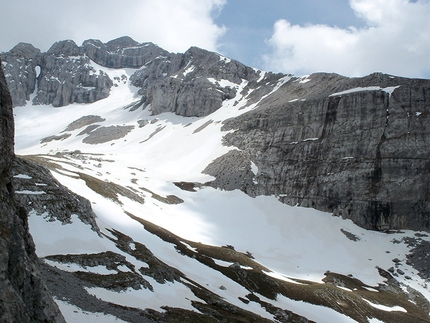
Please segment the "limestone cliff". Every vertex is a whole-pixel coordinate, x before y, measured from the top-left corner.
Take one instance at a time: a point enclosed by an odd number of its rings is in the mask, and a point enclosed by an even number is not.
[[[0,322],[65,322],[57,307],[42,281],[38,266],[38,259],[35,253],[35,247],[28,230],[27,217],[26,211],[18,206],[14,197],[14,190],[11,183],[10,169],[14,158],[14,129],[11,99],[3,71],[0,67],[0,233]]]
[[[9,52],[2,55],[3,65],[11,92],[14,106],[23,106],[31,99],[30,95],[35,93],[33,100],[34,104],[51,104],[56,107],[60,107],[73,103],[91,103],[107,97],[113,84],[108,76],[91,65],[91,61],[73,41],[68,40],[55,43],[46,53],[41,53],[30,44],[20,43]]]
[[[241,150],[222,157],[207,168],[206,172],[218,178],[211,185],[228,189],[239,188],[252,195],[275,194],[283,202],[332,212],[336,215],[351,219],[362,227],[374,229],[394,229],[407,228],[421,230],[430,230],[430,121],[430,81],[401,78],[376,73],[363,78],[347,78],[332,74],[316,74],[309,76],[305,83],[294,77],[273,94],[263,100],[257,109],[226,122],[223,130],[236,130],[224,136],[226,144],[237,147]],[[249,165],[252,160],[259,171],[254,176]],[[248,166],[236,168],[240,164]]]

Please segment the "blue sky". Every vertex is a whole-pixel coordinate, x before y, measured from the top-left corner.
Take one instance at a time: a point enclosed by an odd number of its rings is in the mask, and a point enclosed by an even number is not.
[[[430,0],[212,0],[41,0],[36,1],[22,0],[0,0],[0,5],[2,9],[0,51],[7,51],[20,42],[28,42],[45,51],[57,40],[72,39],[79,45],[86,39],[95,38],[105,42],[124,35],[130,36],[139,42],[152,42],[172,52],[184,52],[191,46],[196,46],[217,52],[251,66],[265,70],[303,75],[315,72],[333,72],[348,76],[361,76],[377,72],[409,77],[419,77],[430,78]]]
[[[303,25],[314,24],[326,24],[346,28],[352,25],[357,27],[363,25],[363,21],[355,16],[353,11],[349,5],[347,0],[329,0],[325,1],[305,0],[273,0],[269,1],[253,0],[242,1],[240,0],[233,0],[226,3],[218,16],[216,17],[215,22],[228,27],[225,33],[220,40],[220,48],[225,54],[249,65],[256,66],[263,69],[264,64],[261,56],[265,54],[270,50],[266,42],[272,35],[274,23],[281,19],[286,19],[293,24]]]

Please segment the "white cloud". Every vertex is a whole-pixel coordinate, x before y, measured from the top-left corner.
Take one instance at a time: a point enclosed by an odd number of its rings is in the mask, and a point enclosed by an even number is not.
[[[217,41],[225,31],[225,27],[216,25],[212,19],[225,4],[226,0],[90,0],[61,1],[55,0],[42,0],[31,2],[20,0],[11,1],[2,0],[2,20],[0,24],[1,29],[9,31],[2,34],[1,50],[8,50],[19,42],[29,42],[45,51],[57,40],[72,39],[79,45],[85,40],[91,38],[99,39],[105,42],[121,36],[130,36],[139,42],[152,41],[167,50],[177,52],[183,52],[191,46],[197,46],[210,50],[217,50]]]
[[[118,36],[128,35],[138,41],[152,41],[167,50],[177,52],[183,52],[191,46],[197,46],[211,50],[217,50],[217,40],[224,33],[224,28],[217,25],[213,22],[212,15],[224,5],[225,0],[143,0],[130,0],[128,1],[116,1],[111,3],[112,8],[108,11],[104,11],[102,17],[95,15],[83,23],[82,28],[75,29],[74,33],[76,38],[84,40],[88,38],[88,34],[94,33],[107,41]],[[122,17],[117,17],[119,11]]]
[[[366,21],[366,26],[362,28],[340,28],[324,25],[308,25],[304,26],[292,25],[287,20],[280,20],[275,23],[273,36],[267,41],[273,51],[264,57],[266,69],[298,74],[306,74],[314,72],[334,72],[349,76],[360,76],[375,72],[379,72],[412,77],[428,77],[430,73],[429,55],[430,51],[430,0],[418,0],[414,2],[403,0],[350,0],[350,5],[356,15]]]

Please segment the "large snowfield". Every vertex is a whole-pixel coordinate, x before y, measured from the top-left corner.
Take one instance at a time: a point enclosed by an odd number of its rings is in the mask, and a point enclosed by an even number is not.
[[[233,246],[235,250],[252,254],[255,261],[270,270],[267,274],[282,280],[293,281],[299,279],[321,283],[326,271],[353,276],[368,286],[375,288],[386,280],[378,273],[378,267],[387,270],[394,265],[393,258],[400,259],[405,275],[397,277],[398,281],[417,290],[430,300],[430,294],[426,284],[413,267],[406,264],[407,244],[397,242],[416,233],[408,230],[389,234],[362,229],[350,221],[313,209],[282,204],[275,196],[260,196],[253,198],[238,190],[224,191],[204,186],[188,191],[180,189],[174,182],[206,183],[214,178],[202,173],[203,169],[216,158],[235,148],[222,146],[222,121],[254,109],[256,104],[248,106],[238,90],[235,98],[225,101],[221,108],[207,117],[182,117],[169,113],[152,115],[149,107],[130,111],[123,108],[137,100],[137,89],[122,81],[117,82],[108,98],[92,104],[74,104],[59,108],[29,105],[15,108],[16,155],[39,155],[64,167],[51,172],[56,179],[71,190],[89,200],[97,217],[96,221],[102,232],[108,236],[112,235],[108,229],[114,228],[148,247],[159,259],[182,272],[189,278],[201,284],[231,303],[269,319],[274,317],[256,303],[246,304],[237,299],[250,293],[243,286],[189,257],[183,257],[173,246],[146,230],[143,225],[130,217],[130,213],[165,229],[185,240],[216,246]],[[36,251],[39,257],[58,254],[96,253],[111,250],[121,254],[112,241],[94,231],[74,216],[71,224],[46,221],[43,214],[32,212],[29,218],[30,231],[36,243]],[[197,297],[181,283],[158,284],[153,280],[154,291],[145,289],[116,292],[102,288],[90,288],[88,292],[104,300],[132,307],[149,308],[162,311],[161,306],[167,305],[197,311],[190,303]],[[132,130],[122,138],[97,144],[87,144],[82,141],[87,134],[79,135],[85,128],[68,131],[68,138],[40,143],[41,139],[55,135],[59,137],[71,122],[90,115],[103,117],[105,121],[96,123],[102,126],[133,126]],[[317,322],[356,322],[350,318],[331,309],[280,296],[275,300],[263,299]],[[84,180],[75,175],[79,172],[129,188],[145,199],[143,204],[125,196],[119,196],[119,202],[108,199],[89,188]],[[109,314],[85,312],[62,300],[56,300],[68,322],[123,322]],[[129,77],[134,70],[114,70],[96,66],[110,75],[111,79],[125,75]],[[184,201],[177,204],[163,203],[153,195],[164,197],[173,195]],[[146,265],[123,252],[128,261],[139,267]],[[379,305],[380,311],[406,311],[400,307],[386,307]],[[61,269],[73,271],[75,267],[50,262]],[[94,272],[105,273],[107,268],[91,268]],[[139,127],[138,120],[147,120],[146,125]],[[253,172],[258,172],[257,166],[252,165]],[[218,263],[226,267],[232,263]],[[368,320],[373,323],[380,322],[376,319]],[[38,190],[43,191],[42,182]],[[24,178],[29,174],[19,174]]]

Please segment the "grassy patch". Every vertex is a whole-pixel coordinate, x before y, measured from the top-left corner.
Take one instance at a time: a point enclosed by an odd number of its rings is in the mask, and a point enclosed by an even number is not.
[[[173,182],[175,183],[172,183],[178,187],[183,190],[192,192],[196,192],[197,183],[187,182]]]
[[[45,167],[52,170],[63,169],[62,165],[61,165],[57,163],[53,162],[47,158],[41,155],[27,155],[23,156],[19,156],[22,158],[26,160],[28,160]]]
[[[184,202],[182,199],[174,195],[167,195],[166,197],[160,196],[161,195],[155,193],[150,190],[143,187],[140,187],[140,189],[146,191],[146,192],[151,193],[152,196],[151,197],[163,203],[168,204],[179,204]]]
[[[117,203],[123,205],[119,199],[119,195],[121,195],[142,204],[144,203],[144,198],[127,188],[112,182],[107,182],[96,178],[87,174],[83,173],[77,173],[81,179],[85,181],[86,185],[91,189],[97,193]]]

